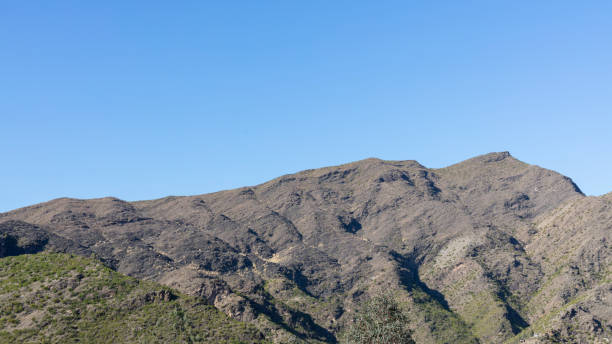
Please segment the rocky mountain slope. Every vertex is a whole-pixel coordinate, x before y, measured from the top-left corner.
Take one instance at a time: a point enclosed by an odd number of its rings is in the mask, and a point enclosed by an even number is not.
[[[138,278],[154,281],[206,300],[233,318],[255,324],[267,337],[277,342],[335,342],[360,302],[383,289],[398,289],[397,296],[410,313],[416,343],[492,343],[557,340],[576,341],[610,338],[612,330],[609,241],[612,224],[611,196],[585,197],[569,178],[545,169],[520,162],[505,152],[484,155],[441,169],[429,169],[414,161],[386,161],[371,159],[283,176],[261,185],[203,195],[133,202],[110,198],[82,200],[64,198],[0,214],[0,230],[13,236],[0,249],[27,252],[31,241],[33,246],[80,254],[93,254],[117,271]]]

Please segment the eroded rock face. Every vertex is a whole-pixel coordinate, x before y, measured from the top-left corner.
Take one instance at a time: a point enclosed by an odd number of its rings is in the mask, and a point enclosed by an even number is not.
[[[112,198],[88,200],[61,199],[1,214],[0,221],[23,221],[93,252],[122,273],[156,281],[200,297],[234,317],[256,323],[279,341],[295,340],[332,342],[359,302],[380,288],[400,288],[406,305],[412,308],[416,342],[443,342],[453,338],[453,342],[503,342],[544,319],[561,319],[544,327],[551,331],[562,329],[564,307],[578,298],[581,303],[610,294],[603,284],[610,272],[610,197],[585,197],[570,179],[549,170],[522,163],[505,152],[486,154],[443,169],[429,169],[414,161],[385,161],[374,159],[287,175],[257,186],[188,197],[173,197],[131,203]],[[593,306],[588,315],[602,324],[594,335],[603,335],[611,321],[609,310]]]
[[[23,254],[31,254],[46,250],[52,250],[56,252],[71,253],[82,255],[90,255],[91,251],[71,240],[51,233],[40,227],[26,222],[15,220],[11,220],[0,223],[0,258],[8,256],[13,256]]]

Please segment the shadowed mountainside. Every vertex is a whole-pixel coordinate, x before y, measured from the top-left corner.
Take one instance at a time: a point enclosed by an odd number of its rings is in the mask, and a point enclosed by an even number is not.
[[[387,161],[373,159],[286,175],[257,186],[187,197],[168,197],[150,201],[128,202],[113,198],[82,200],[64,198],[0,214],[1,232],[6,239],[0,243],[0,252],[29,252],[27,240],[38,242],[33,246],[80,254],[94,254],[111,267],[132,277],[155,281],[202,298],[236,319],[254,323],[269,338],[276,341],[334,342],[359,302],[382,289],[399,288],[398,297],[411,314],[415,340],[419,343],[497,343],[518,341],[542,333],[563,340],[608,336],[612,329],[610,309],[610,232],[612,212],[610,195],[586,198],[569,178],[545,169],[520,162],[505,152],[484,155],[441,169],[429,169],[414,161]]]

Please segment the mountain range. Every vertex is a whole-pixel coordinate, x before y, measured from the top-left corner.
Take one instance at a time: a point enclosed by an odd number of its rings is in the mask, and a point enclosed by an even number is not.
[[[413,161],[387,161],[373,158],[337,166],[308,170],[280,177],[259,185],[201,195],[128,202],[112,197],[86,200],[62,198],[0,214],[0,257],[56,252],[88,257],[121,274],[169,288],[186,297],[200,299],[234,319],[257,328],[255,337],[278,343],[337,343],[364,301],[390,289],[408,313],[416,343],[598,343],[612,341],[612,257],[610,247],[612,224],[612,193],[597,197],[585,196],[571,179],[553,171],[521,162],[505,152],[482,155],[444,168],[432,169]],[[35,310],[21,309],[14,317],[27,320]]]

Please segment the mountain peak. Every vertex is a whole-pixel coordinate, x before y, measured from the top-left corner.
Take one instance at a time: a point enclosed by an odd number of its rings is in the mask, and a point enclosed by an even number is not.
[[[493,152],[473,157],[464,161],[459,163],[460,164],[468,162],[491,163],[498,162],[506,160],[510,158],[513,160],[519,161],[517,159],[513,158],[509,151],[504,151],[502,152]]]
[[[507,158],[512,157],[509,151],[505,151],[501,152],[492,152],[484,155],[481,157],[487,157],[489,160],[494,161],[498,161],[503,160]]]

